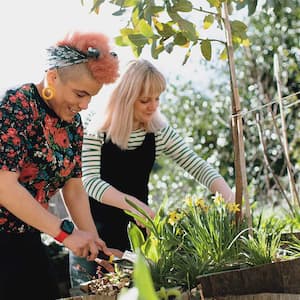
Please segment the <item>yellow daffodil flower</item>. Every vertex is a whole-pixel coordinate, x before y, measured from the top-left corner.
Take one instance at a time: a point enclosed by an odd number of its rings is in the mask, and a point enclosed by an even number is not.
[[[204,199],[200,198],[197,198],[195,201],[195,206],[198,207],[202,208],[202,209],[206,208],[205,202]]]
[[[193,201],[192,197],[188,196],[190,197],[185,198],[184,203],[185,201],[185,204],[189,207],[191,207],[193,203]]]
[[[228,203],[227,205],[229,212],[231,212],[235,213],[240,211],[239,204],[233,203]]]
[[[170,211],[168,222],[170,224],[173,226],[175,224],[182,218],[182,214],[176,211],[172,211],[171,213]]]
[[[222,195],[219,193],[217,191],[214,197],[213,196],[214,202],[216,205],[222,205],[220,204],[224,203],[224,199]]]

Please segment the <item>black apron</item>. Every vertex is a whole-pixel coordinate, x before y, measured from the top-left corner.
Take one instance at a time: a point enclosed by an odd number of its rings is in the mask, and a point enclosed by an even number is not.
[[[46,247],[41,240],[40,232],[29,232],[20,234],[16,233],[12,233],[0,232],[0,300],[18,300],[22,299],[39,300],[54,300],[60,298],[60,292],[58,286],[57,275],[53,262],[48,255]]]
[[[110,141],[104,143],[101,150],[101,168],[100,175],[102,179],[120,191],[127,194],[134,196],[141,201],[148,204],[148,184],[149,178],[155,159],[155,138],[154,133],[147,133],[142,145],[133,150],[122,150]],[[102,204],[91,197],[89,197],[92,214],[97,227],[100,238],[104,240],[108,247],[123,250],[130,250],[130,244],[127,232],[127,226],[130,221],[134,221],[132,217],[128,215],[121,209]]]

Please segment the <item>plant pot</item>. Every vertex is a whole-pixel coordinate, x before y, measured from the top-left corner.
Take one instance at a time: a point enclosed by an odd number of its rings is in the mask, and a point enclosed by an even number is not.
[[[205,297],[214,297],[232,295],[243,295],[263,293],[285,293],[300,294],[300,258],[296,259],[288,260],[243,269],[239,269],[200,276],[197,279],[198,283],[201,284],[202,290]],[[298,296],[300,300],[300,295],[298,295]]]

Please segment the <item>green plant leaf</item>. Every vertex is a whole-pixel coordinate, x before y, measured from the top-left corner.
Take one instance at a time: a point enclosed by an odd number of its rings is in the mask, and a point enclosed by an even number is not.
[[[161,23],[155,18],[154,17],[153,21],[156,29],[161,36],[166,39],[174,35],[176,32],[172,27],[172,22],[166,23]]]
[[[121,6],[125,7],[129,7],[136,6],[139,0],[126,0],[124,1],[125,0],[121,1],[123,2],[123,5]]]
[[[150,235],[142,246],[141,248],[144,254],[147,258],[154,262],[159,262],[157,261],[161,258],[161,254],[159,251],[158,242],[154,235]]]
[[[134,57],[140,57],[140,55],[142,52],[143,46],[138,46],[138,47],[134,45],[131,45],[132,50],[134,55],[136,56]]]
[[[183,19],[178,21],[179,28],[182,30],[183,35],[185,35],[188,39],[192,41],[196,41],[198,38],[198,34],[195,27],[195,26],[196,25],[191,22]]]
[[[145,243],[145,239],[143,234],[139,227],[134,223],[133,222],[129,222],[127,229],[127,231],[131,246],[132,250],[135,252],[136,252],[138,248],[139,250],[144,243]]]
[[[221,7],[221,1],[219,0],[207,0],[207,1],[211,6],[216,7],[216,8]]]
[[[239,33],[243,33],[241,32],[245,33],[247,29],[247,25],[244,23],[240,21],[236,20],[235,20],[231,22],[231,25],[232,31],[238,34]]]
[[[187,0],[181,0],[177,2],[176,2],[174,6],[173,7],[174,10],[184,12],[188,12],[192,11],[193,6],[191,2]]]
[[[231,2],[227,2],[228,15],[232,15],[234,9],[232,3]]]
[[[210,14],[206,16],[205,17],[203,23],[203,28],[206,29],[210,28],[213,25],[214,21],[214,16]]]
[[[131,21],[134,28],[136,28],[137,27],[140,20],[140,13],[138,8],[136,7],[135,7],[132,12],[131,17]]]
[[[160,12],[164,10],[164,7],[160,6],[155,6],[149,1],[146,5],[145,9],[144,7],[143,9],[143,18],[150,24],[152,23],[152,19],[155,17],[158,17]],[[139,13],[139,15],[142,15],[142,14]]]
[[[228,56],[227,53],[227,48],[225,47],[220,54],[219,57],[221,60],[227,60]]]
[[[254,14],[256,10],[257,4],[257,0],[252,0],[248,2],[248,16],[250,16]]]
[[[99,13],[99,9],[101,4],[106,1],[104,0],[94,0],[94,2],[92,8],[91,7],[91,12],[95,12],[97,14]]]
[[[114,39],[114,40],[116,44],[116,45],[121,46],[127,46],[129,45],[129,41],[126,35],[125,37],[123,36],[116,36]]]
[[[238,10],[242,9],[248,5],[249,5],[249,1],[248,0],[244,0],[242,1],[238,1],[236,4],[236,9]],[[251,3],[253,0],[250,0]]]
[[[139,212],[147,219],[152,222],[152,220],[146,212],[132,201],[129,199],[125,197],[125,201],[131,206],[137,210]]]
[[[140,223],[144,225],[147,228],[151,230],[152,228],[149,223],[149,221],[145,218],[133,212],[126,210],[125,209],[125,213],[131,216]]]
[[[109,1],[113,4],[114,4],[118,6],[123,6],[124,5],[124,1],[126,0],[113,0]]]
[[[135,287],[138,289],[139,293],[139,299],[142,300],[159,300],[158,296],[157,296],[155,291],[153,282],[150,271],[147,265],[147,263],[145,259],[140,252],[139,254],[138,252],[137,259],[137,260],[134,266],[133,279]]]
[[[138,24],[137,26],[139,29],[140,33],[144,36],[148,38],[150,38],[154,35],[151,27],[147,22],[146,20],[142,19],[141,19]]]
[[[119,16],[123,15],[126,11],[125,9],[120,9],[112,13],[113,16]]]
[[[126,27],[121,29],[120,28],[120,32],[122,36],[128,36],[129,34],[133,34],[135,33],[134,29]]]
[[[149,14],[154,15],[155,15],[163,11],[164,9],[164,7],[162,6],[156,6],[150,5],[152,6],[148,6],[147,9],[149,12]]]
[[[134,45],[138,47],[143,47],[147,42],[148,44],[148,40],[144,35],[140,34],[130,34],[129,33],[128,38]]]
[[[141,214],[145,217],[147,221],[137,214],[133,213],[129,211],[125,210],[126,213],[130,215],[136,219],[140,222],[152,232],[156,234],[156,236],[159,236],[155,225],[153,221],[149,215],[146,212],[133,202],[127,198],[125,198],[125,200],[128,204],[134,208]]]
[[[161,44],[160,43],[157,47],[156,40],[154,40],[151,46],[151,54],[154,59],[157,59],[160,53],[164,51],[164,46]]]
[[[138,4],[139,0],[110,0],[110,3],[114,4],[121,7],[129,7],[136,6]]]
[[[210,40],[206,39],[207,40],[203,40],[200,45],[202,54],[207,61],[211,60],[212,52],[211,44]]]
[[[167,10],[168,14],[173,21],[177,23],[179,27],[182,32],[188,39],[192,41],[196,41],[198,38],[198,34],[196,30],[195,24],[183,18],[175,11],[171,8],[167,8]]]

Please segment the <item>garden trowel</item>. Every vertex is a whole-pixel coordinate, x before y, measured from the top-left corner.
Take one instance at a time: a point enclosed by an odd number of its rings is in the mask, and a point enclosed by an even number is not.
[[[101,259],[107,260],[109,262],[113,264],[116,264],[122,268],[126,268],[129,269],[133,268],[133,266],[137,258],[137,254],[133,252],[126,250],[125,252],[124,250],[122,257],[118,257],[113,255],[109,256],[105,254],[102,252],[99,253],[98,258]]]

